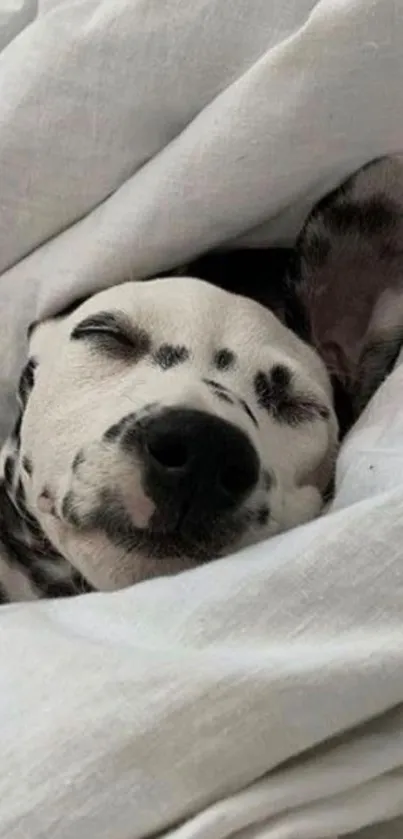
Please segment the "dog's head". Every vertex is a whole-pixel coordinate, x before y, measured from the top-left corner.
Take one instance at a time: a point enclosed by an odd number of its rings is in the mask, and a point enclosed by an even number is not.
[[[333,470],[337,430],[328,375],[318,355],[261,305],[186,276],[121,285],[93,296],[68,316],[46,321],[35,328],[30,340],[30,359],[20,381],[21,416],[15,439],[14,485],[23,493],[25,509],[37,522],[53,547],[97,589],[116,588],[148,577],[174,572],[220,556],[316,516]]]

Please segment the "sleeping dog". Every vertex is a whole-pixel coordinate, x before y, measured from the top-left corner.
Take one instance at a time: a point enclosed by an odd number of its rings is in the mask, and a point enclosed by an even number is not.
[[[401,245],[402,170],[400,158],[379,161],[367,167],[319,205],[310,216],[278,286],[268,276],[257,288],[239,278],[240,259],[248,265],[257,255],[210,256],[192,265],[189,276],[172,276],[139,283],[130,282],[97,294],[65,314],[34,326],[30,336],[28,361],[19,380],[19,415],[13,432],[3,449],[0,494],[0,600],[4,602],[119,588],[155,576],[178,573],[314,518],[321,510],[333,475],[338,439],[335,393],[344,397],[344,427],[359,413],[394,362],[400,348],[403,319],[398,291],[403,265]],[[269,256],[264,251],[259,257],[263,276]],[[222,259],[233,260],[229,276],[223,269]],[[342,296],[345,279],[352,299]]]

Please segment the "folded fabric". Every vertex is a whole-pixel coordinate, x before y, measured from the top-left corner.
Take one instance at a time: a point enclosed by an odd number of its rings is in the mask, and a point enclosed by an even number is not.
[[[87,596],[76,600],[4,607],[0,613],[0,839],[85,839],[141,839],[158,833],[177,839],[320,839],[342,837],[374,824],[375,839],[403,836],[403,659],[402,589],[403,431],[400,404],[403,368],[398,366],[344,446],[339,463],[337,495],[333,511],[316,522],[227,559],[171,579],[156,580],[117,594]],[[212,0],[39,0],[2,39],[0,117],[0,315],[0,434],[6,430],[12,408],[12,391],[24,351],[24,333],[29,320],[56,311],[71,300],[112,284],[163,270],[205,249],[234,240],[262,244],[292,242],[305,215],[316,200],[368,159],[403,149],[403,6],[400,0],[234,0],[230,4]]]
[[[80,599],[3,607],[0,616],[0,716],[3,736],[0,763],[0,836],[62,839],[95,836],[99,839],[140,839],[164,831],[175,839],[225,839],[229,836],[308,839],[341,836],[363,826],[403,814],[403,624],[401,618],[402,589],[403,493],[401,462],[403,454],[403,416],[396,408],[396,397],[403,385],[403,366],[399,366],[381,390],[362,424],[351,436],[341,458],[338,478],[342,508],[317,521],[237,555],[177,577],[151,581],[117,594],[84,596]]]
[[[126,279],[157,272],[237,236],[251,243],[292,242],[311,204],[370,158],[402,149],[403,10],[401,0],[271,0],[191,0],[170,0],[169,4],[153,0],[40,0],[37,17],[0,54],[0,172],[1,194],[0,235],[0,271],[15,266],[1,277],[0,309],[9,321],[10,296],[19,309],[26,304],[25,319],[56,310],[73,298]],[[6,372],[14,374],[19,362],[12,356]]]

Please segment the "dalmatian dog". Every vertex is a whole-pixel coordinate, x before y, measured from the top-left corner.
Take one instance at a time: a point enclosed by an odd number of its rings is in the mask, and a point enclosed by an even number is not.
[[[250,300],[191,277],[172,277],[141,283],[126,283],[94,296],[68,316],[37,325],[31,337],[29,360],[22,375],[19,388],[22,413],[3,460],[2,538],[7,553],[0,566],[2,587],[10,598],[91,589],[115,589],[155,575],[172,574],[308,520],[320,513],[322,497],[332,475],[337,441],[337,427],[327,370],[316,352],[280,323],[270,311]]]
[[[398,288],[402,277],[401,224],[402,189],[398,196],[395,161],[380,161],[360,173],[316,208],[307,222],[283,280],[277,305],[271,305],[261,290],[252,300],[235,278],[230,291],[215,281],[207,264],[195,263],[193,276],[173,276],[123,284],[94,296],[66,314],[36,325],[30,335],[28,359],[19,383],[19,417],[2,453],[0,495],[0,601],[5,602],[117,589],[151,577],[179,573],[319,516],[332,481],[339,437],[333,381],[340,382],[354,418],[387,373],[400,348],[403,322]],[[358,328],[353,328],[334,287],[343,275],[360,285],[363,295]],[[327,295],[333,306],[333,320],[324,301]]]

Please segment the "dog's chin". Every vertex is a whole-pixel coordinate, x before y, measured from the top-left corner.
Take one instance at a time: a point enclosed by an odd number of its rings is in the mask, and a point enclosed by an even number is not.
[[[176,567],[180,570],[201,565],[222,557],[232,552],[242,540],[246,529],[242,524],[235,522],[221,522],[214,527],[201,525],[197,528],[188,527],[182,522],[180,527],[162,527],[158,518],[140,532],[137,528],[131,533],[127,532],[113,533],[113,542],[115,546],[124,550],[127,556],[132,557],[136,565],[143,564],[148,567],[154,567],[153,576],[162,576],[173,571],[169,569]]]
[[[148,526],[143,532],[144,544],[141,550],[152,558],[163,560],[164,556],[176,557],[180,559],[187,558],[193,562],[203,563],[213,558],[229,553],[235,544],[241,540],[247,528],[248,517],[239,512],[235,515],[231,514],[214,519],[210,517],[195,522],[189,514],[180,515],[175,519],[164,515],[157,509],[151,518]]]
[[[195,527],[181,522],[181,527],[164,527],[163,520],[153,517],[148,526],[142,529],[111,517],[103,517],[102,527],[76,527],[70,523],[58,520],[48,521],[47,536],[65,558],[84,578],[89,585],[100,591],[110,591],[129,586],[156,577],[170,576],[196,568],[213,560],[221,558],[239,549],[245,540],[250,543],[248,521],[243,517],[231,516],[214,524],[210,521]]]
[[[236,532],[226,533],[219,532],[215,534],[187,534],[174,531],[164,532],[149,530],[144,533],[144,540],[134,546],[134,550],[149,560],[158,562],[162,574],[166,558],[175,559],[182,563],[201,564],[229,553],[242,536],[238,528]]]

